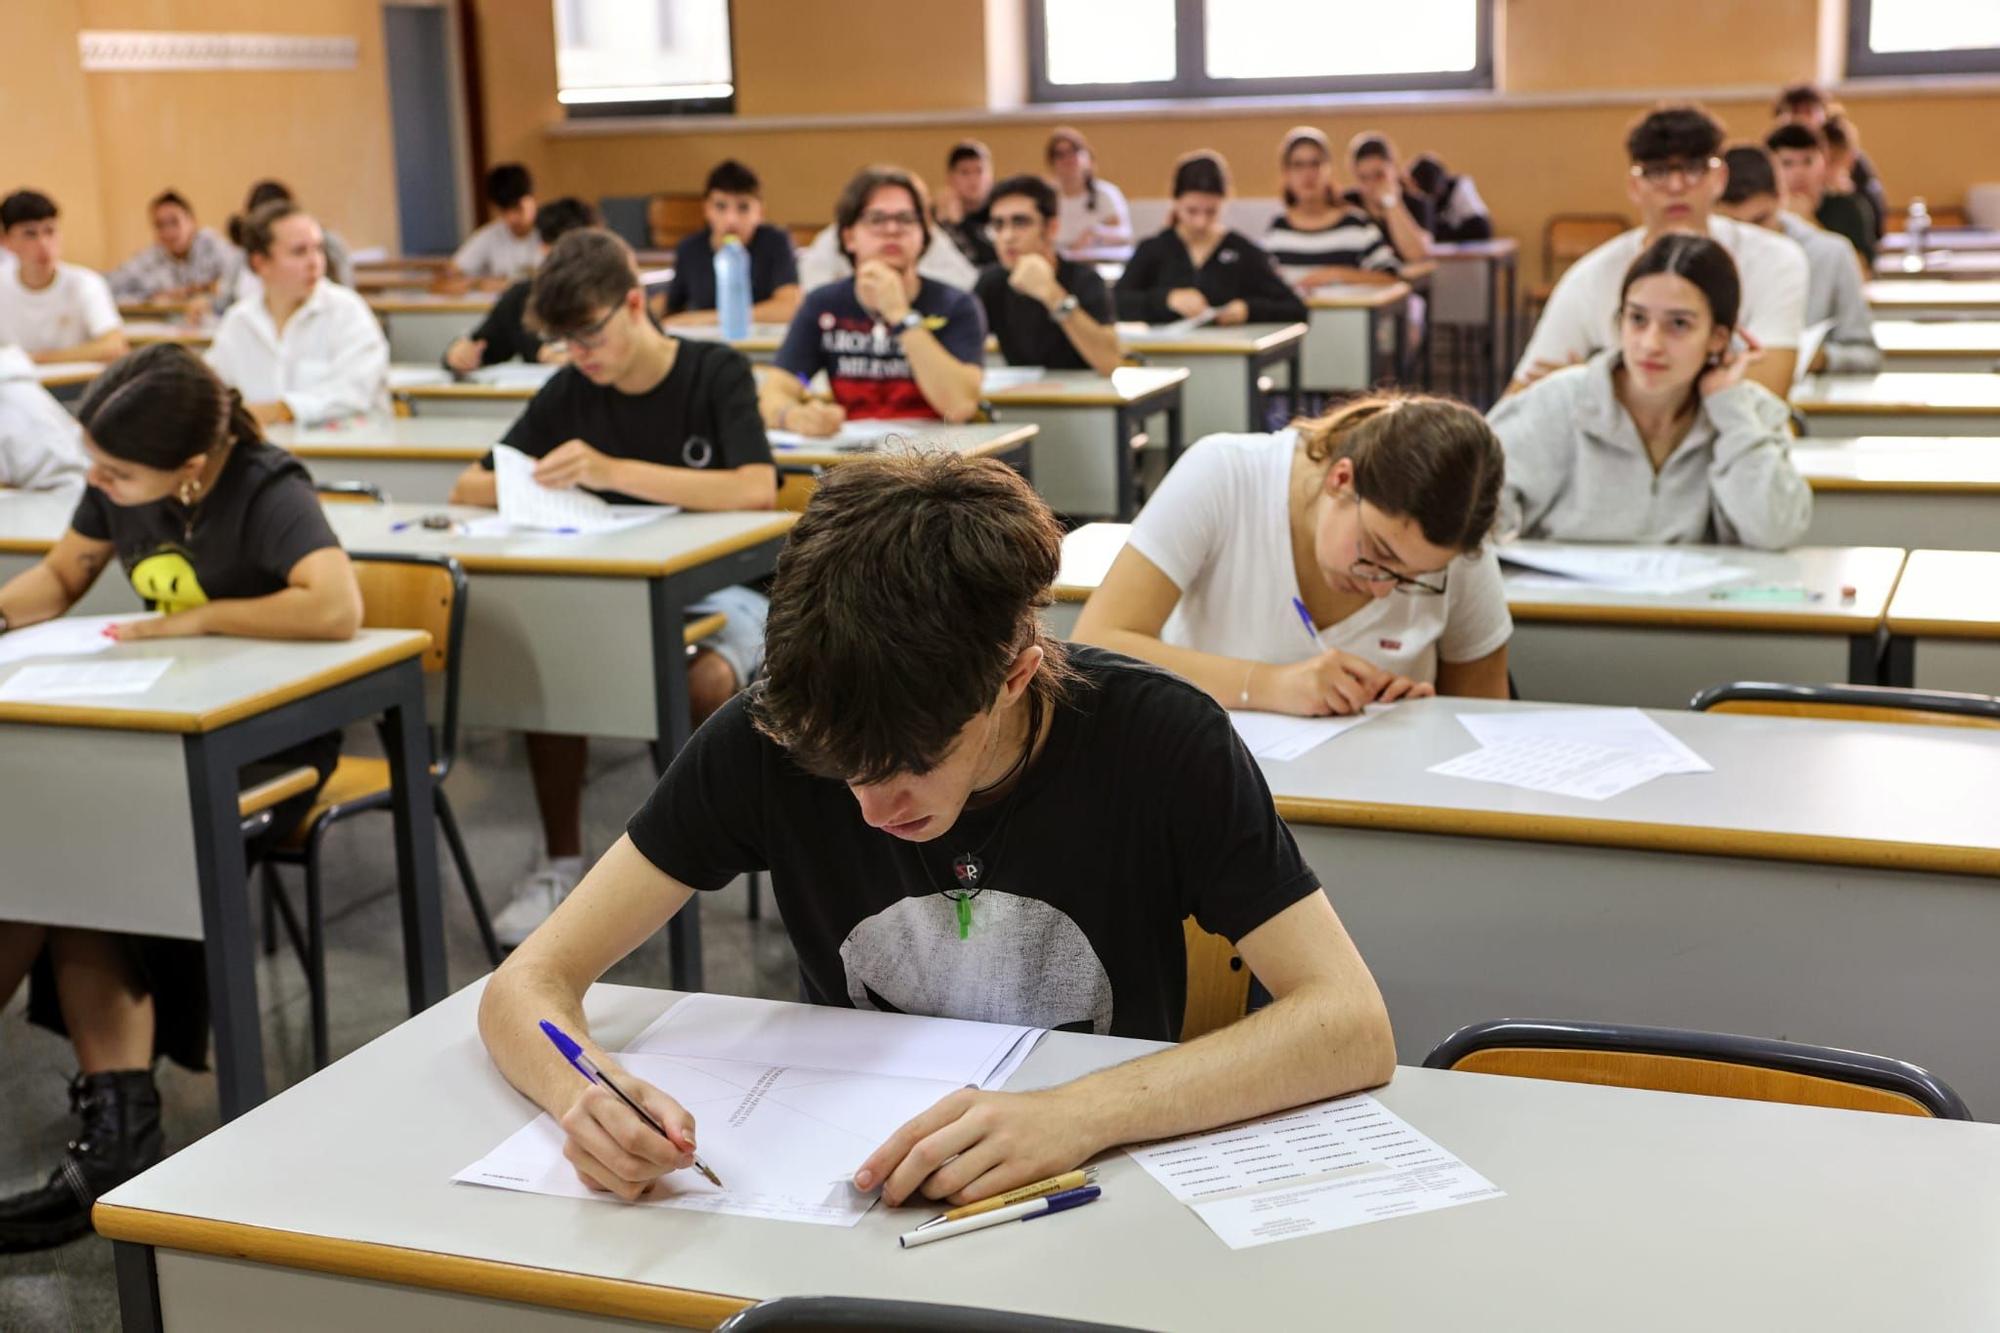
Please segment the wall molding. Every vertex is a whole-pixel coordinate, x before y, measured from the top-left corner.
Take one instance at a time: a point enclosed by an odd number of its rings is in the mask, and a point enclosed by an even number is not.
[[[357,63],[357,40],[350,36],[308,36],[283,34],[120,30],[82,30],[78,38],[81,66],[85,72],[187,71],[353,70]]]

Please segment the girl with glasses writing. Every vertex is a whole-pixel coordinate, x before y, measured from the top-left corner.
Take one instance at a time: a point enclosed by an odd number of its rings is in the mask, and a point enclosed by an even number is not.
[[[1157,663],[1196,683],[1227,707],[1304,715],[1351,714],[1368,704],[1439,693],[1504,698],[1507,693],[1506,645],[1512,630],[1496,559],[1482,547],[1497,514],[1503,467],[1500,445],[1477,412],[1435,397],[1364,397],[1276,434],[1214,435],[1199,442],[1175,465],[1133,526],[1129,542],[1081,613],[1075,638]]]

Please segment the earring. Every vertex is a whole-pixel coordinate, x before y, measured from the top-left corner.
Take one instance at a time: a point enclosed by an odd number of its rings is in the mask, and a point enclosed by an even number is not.
[[[179,489],[179,500],[185,506],[192,506],[200,491],[200,485],[195,479],[184,479]]]

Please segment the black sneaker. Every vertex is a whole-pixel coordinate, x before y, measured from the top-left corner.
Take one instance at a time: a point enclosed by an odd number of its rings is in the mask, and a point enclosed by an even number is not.
[[[150,1069],[79,1075],[69,1085],[71,1108],[81,1121],[81,1129],[44,1185],[0,1201],[0,1253],[46,1249],[78,1238],[91,1230],[90,1210],[98,1197],[159,1161],[163,1155],[159,1093]]]

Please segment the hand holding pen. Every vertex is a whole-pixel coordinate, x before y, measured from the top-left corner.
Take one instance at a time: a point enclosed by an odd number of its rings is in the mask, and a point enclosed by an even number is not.
[[[673,1171],[692,1168],[718,1187],[723,1183],[695,1153],[693,1117],[667,1095],[628,1075],[616,1083],[563,1031],[544,1019],[541,1028],[580,1075],[594,1085],[559,1119],[565,1134],[564,1154],[585,1184],[633,1202],[646,1196],[661,1177]]]

